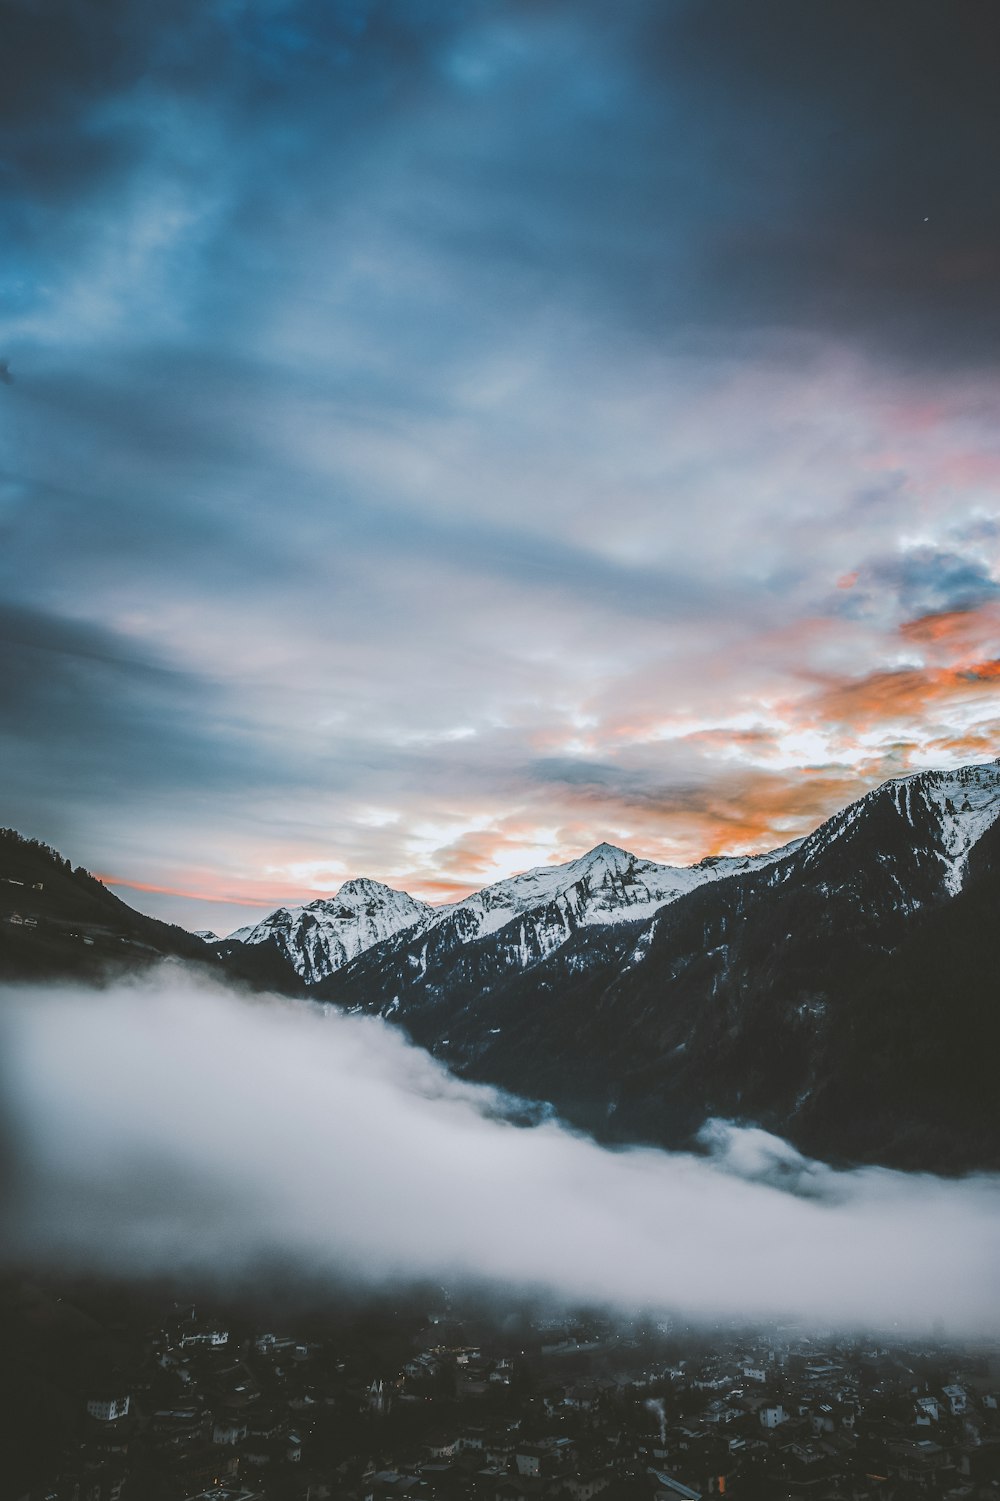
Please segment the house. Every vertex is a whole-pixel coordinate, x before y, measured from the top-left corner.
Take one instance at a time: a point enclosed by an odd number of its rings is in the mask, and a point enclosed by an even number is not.
[[[92,1397],[86,1401],[87,1414],[101,1422],[115,1422],[127,1416],[130,1408],[130,1397],[126,1394],[104,1394]]]
[[[213,1428],[212,1443],[220,1445],[234,1445],[243,1441],[247,1435],[247,1424],[244,1419],[233,1416],[227,1416],[217,1419]]]
[[[265,1495],[263,1491],[251,1490],[242,1486],[233,1486],[219,1485],[201,1493],[194,1501],[265,1501]]]
[[[261,1354],[278,1354],[294,1349],[296,1342],[294,1338],[287,1336],[281,1336],[271,1332],[266,1332],[256,1337],[254,1342],[257,1352]]]
[[[675,1501],[675,1498],[681,1498],[681,1501],[702,1501],[701,1493],[689,1487],[673,1476],[662,1470],[651,1469],[647,1472],[653,1477],[656,1483],[656,1490],[655,1494],[657,1498],[663,1497],[665,1501]]]
[[[211,1348],[224,1347],[229,1341],[229,1332],[219,1329],[182,1335],[179,1345],[183,1348],[195,1346],[203,1346]]]
[[[574,1501],[590,1501],[608,1488],[614,1478],[613,1473],[609,1470],[597,1470],[578,1475],[566,1476],[560,1483],[560,1489],[572,1497]]]
[[[575,1450],[571,1439],[560,1437],[547,1437],[535,1443],[522,1442],[516,1445],[514,1455],[518,1475],[526,1477],[552,1476],[564,1472],[570,1465]]]
[[[966,1412],[968,1404],[967,1394],[962,1387],[953,1383],[942,1388],[942,1395],[949,1411],[952,1416],[961,1416]]]
[[[547,1450],[540,1445],[523,1443],[516,1446],[515,1461],[518,1475],[528,1477],[536,1477],[541,1475],[545,1466],[548,1455]]]
[[[202,1491],[196,1496],[191,1497],[189,1501],[263,1501],[263,1493],[256,1490],[252,1491],[239,1486],[218,1485]]]
[[[509,1433],[495,1435],[487,1441],[484,1450],[487,1463],[501,1469],[506,1468],[515,1450],[516,1444],[513,1435]]]
[[[494,1501],[528,1501],[529,1498],[541,1495],[545,1488],[545,1484],[537,1478],[519,1477],[510,1476],[498,1480],[490,1493]]]
[[[428,1441],[426,1447],[431,1457],[436,1459],[453,1458],[463,1445],[457,1436],[437,1434],[431,1437]]]

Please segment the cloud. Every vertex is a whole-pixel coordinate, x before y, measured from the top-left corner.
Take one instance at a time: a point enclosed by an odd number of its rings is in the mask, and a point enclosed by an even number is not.
[[[210,682],[165,664],[142,641],[88,622],[42,610],[0,603],[0,702],[5,716],[1,736],[11,757],[34,763],[37,774],[72,774],[82,793],[114,782],[117,797],[135,798],[172,787],[255,785],[278,776],[277,766],[267,766],[259,746],[245,747],[232,725],[228,733],[213,715]]]
[[[852,338],[922,364],[994,359],[987,346],[997,331],[998,303],[988,284],[997,266],[1000,226],[995,202],[986,193],[989,136],[997,115],[988,77],[997,64],[997,36],[985,12],[970,5],[946,20],[932,4],[897,1],[872,9],[860,2],[812,7],[806,13],[790,0],[770,0],[750,13],[735,0],[706,12],[698,6],[636,7],[646,66],[664,88],[677,83],[704,111],[708,148],[700,147],[716,183],[741,175],[757,203],[734,220],[712,219],[706,280],[732,295],[740,288],[749,319],[784,318],[849,329]],[[725,317],[738,317],[726,300]]]
[[[877,1169],[839,1171],[807,1160],[766,1133],[717,1122],[706,1126],[707,1158],[642,1149],[609,1152],[548,1118],[528,1129],[510,1123],[516,1105],[493,1090],[460,1082],[382,1023],[275,1001],[238,999],[168,965],[152,979],[101,992],[36,988],[11,991],[4,1008],[5,1114],[14,1166],[5,1218],[7,1256],[138,1276],[188,1270],[233,1285],[266,1259],[336,1280],[475,1279],[630,1307],[657,1305],[695,1317],[788,1315],[851,1326],[899,1322],[921,1330],[939,1318],[956,1330],[992,1328],[996,1323],[995,1272],[1000,1245],[1000,1187],[994,1177],[944,1180]]]
[[[1000,596],[1000,589],[987,559],[927,545],[903,549],[896,556],[874,560],[853,574],[843,602],[844,611],[851,614],[867,611],[884,611],[887,597],[907,617],[975,610]]]
[[[5,170],[1,345],[18,378],[3,394],[12,440],[0,491],[0,597],[11,612],[39,611],[77,634],[72,652],[20,643],[6,668],[8,821],[140,886],[290,900],[303,894],[295,871],[320,864],[449,892],[610,837],[662,858],[695,858],[730,841],[775,843],[827,811],[809,767],[826,766],[829,798],[866,790],[857,737],[888,723],[868,694],[845,690],[823,724],[816,685],[865,683],[914,709],[913,744],[945,739],[934,712],[948,694],[897,681],[900,622],[981,610],[996,594],[993,166],[984,147],[995,110],[993,50],[969,11],[945,25],[930,6],[821,6],[806,24],[795,5],[769,0],[754,15],[726,0],[710,20],[697,5],[295,0],[276,6],[13,0],[0,72],[0,133]],[[737,816],[732,768],[756,768],[773,802]],[[218,918],[152,891],[160,911],[199,927]],[[910,629],[904,665],[929,650],[930,625]]]
[[[918,644],[927,651],[963,656],[982,648],[983,641],[1000,636],[1000,608],[993,603],[978,607],[935,611],[903,622],[899,632],[905,641]]]
[[[994,706],[995,684],[1000,676],[1000,659],[991,659],[949,668],[928,667],[875,672],[857,679],[834,684],[814,699],[811,708],[817,720],[825,724],[840,723],[856,734],[874,726],[905,724],[919,719],[929,707],[985,698],[990,709]]]
[[[342,226],[359,201],[406,245],[395,280],[430,262],[471,272],[482,301],[528,310],[556,298],[586,304],[658,341],[781,327],[844,332],[911,359],[916,355],[944,364],[993,357],[998,231],[987,142],[994,124],[995,38],[970,6],[947,21],[929,4],[824,6],[806,22],[790,0],[767,0],[750,19],[732,0],[705,17],[698,6],[523,4],[312,3],[253,9],[214,4],[92,6],[52,0],[43,8],[18,1],[10,9],[0,118],[13,189],[11,215],[16,250],[66,253],[68,227],[86,227],[90,216],[72,209],[109,201],[155,177],[226,196],[224,259],[246,277],[247,261],[233,242],[270,222],[277,246],[298,237],[333,203]]]

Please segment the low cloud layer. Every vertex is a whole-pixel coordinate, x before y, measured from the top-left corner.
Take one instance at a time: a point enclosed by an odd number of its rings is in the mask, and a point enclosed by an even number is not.
[[[485,1280],[631,1307],[658,1306],[692,1316],[792,1316],[844,1325],[900,1323],[920,1331],[939,1320],[953,1331],[996,1326],[1000,1256],[1000,1181],[989,1175],[954,1181],[877,1169],[839,1171],[807,1159],[765,1132],[712,1121],[702,1134],[708,1157],[643,1150],[609,1151],[549,1120],[528,1128],[511,1123],[511,1102],[493,1090],[461,1082],[382,1023],[274,1000],[244,1000],[170,965],[153,978],[103,992],[53,987],[10,991],[3,1009],[4,1119],[9,1161],[6,1256],[141,1275],[184,1270],[233,1282],[276,1257],[308,1273],[375,1282],[424,1277]]]

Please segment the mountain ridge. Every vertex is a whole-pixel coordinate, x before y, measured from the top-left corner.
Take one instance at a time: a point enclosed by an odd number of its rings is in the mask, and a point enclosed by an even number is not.
[[[989,909],[989,890],[1000,900],[1000,863],[988,853],[1000,844],[1000,765],[995,763],[894,779],[837,813],[777,862],[690,890],[644,922],[574,929],[559,946],[519,964],[512,953],[525,939],[516,919],[490,938],[453,950],[422,948],[423,938],[380,944],[319,987],[316,998],[392,1021],[463,1075],[549,1101],[572,1122],[606,1139],[688,1147],[708,1114],[763,1124],[810,1151],[835,1157],[954,1169],[1000,1164],[1000,1112],[990,1112],[986,1078],[966,1092],[955,1067],[935,1085],[932,1059],[953,1055],[952,1028],[990,1049],[1000,1044],[1000,996],[988,926],[962,925],[965,908]],[[921,995],[922,1038],[907,1038],[905,1014],[895,1002],[894,1048],[900,1057],[920,1057],[926,1095],[919,1101],[885,1061],[890,1042],[863,1013],[859,997],[902,987]],[[979,977],[972,991],[945,984],[939,1002],[925,994],[926,981],[909,955],[921,951],[924,931],[961,898],[970,880],[978,892],[941,926],[954,950],[952,967]],[[995,1123],[977,1138],[972,1117]],[[880,1078],[881,1099],[865,1075]]]
[[[772,863],[799,846],[797,842],[757,855],[712,857],[687,867],[670,866],[642,858],[605,841],[567,863],[534,867],[490,884],[456,902],[434,907],[372,878],[351,878],[329,897],[319,897],[304,905],[278,908],[256,924],[241,927],[220,941],[223,953],[232,953],[231,944],[275,943],[307,983],[316,984],[379,943],[403,933],[413,940],[438,928],[450,931],[454,942],[467,943],[497,932],[513,919],[538,914],[533,941],[540,951],[548,951],[577,926],[650,918],[660,907],[706,882]],[[359,925],[357,896],[365,904],[368,921]]]
[[[367,924],[375,940],[308,984],[271,930],[260,942],[209,941],[135,912],[86,872],[12,830],[0,835],[0,972],[6,979],[73,977],[96,983],[173,956],[245,988],[274,991],[390,1021],[460,1075],[551,1104],[567,1121],[605,1141],[695,1149],[703,1122],[713,1116],[761,1125],[820,1158],[952,1172],[1000,1168],[1000,1112],[996,1108],[995,1060],[1000,1050],[1000,982],[992,933],[1000,897],[1000,761],[891,779],[830,817],[807,837],[763,856],[727,858],[688,868],[662,867],[605,843],[561,867],[539,867],[438,909],[367,878],[354,878],[326,902],[330,923]],[[277,911],[319,940],[321,928],[309,905]],[[386,903],[397,922],[390,932],[384,925]]]

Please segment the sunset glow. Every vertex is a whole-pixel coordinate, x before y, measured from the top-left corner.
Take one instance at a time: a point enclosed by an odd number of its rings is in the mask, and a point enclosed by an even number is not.
[[[109,30],[105,62],[67,22],[64,79],[16,104],[3,249],[1,550],[6,822],[97,868],[138,906],[194,927],[226,927],[262,907],[306,902],[363,873],[438,903],[530,866],[567,860],[603,840],[673,863],[782,845],[887,776],[993,757],[1000,749],[1000,431],[997,421],[995,184],[980,101],[993,93],[990,52],[971,10],[955,18],[944,54],[935,28],[865,11],[863,45],[831,6],[810,15],[728,5],[720,26],[698,5],[496,5],[370,6],[338,3],[285,18],[265,6],[248,42],[227,7],[135,8],[133,26]],[[923,88],[931,54],[951,135],[943,158]],[[23,47],[47,46],[25,8]]]

